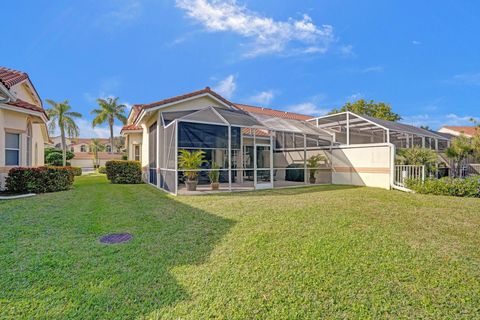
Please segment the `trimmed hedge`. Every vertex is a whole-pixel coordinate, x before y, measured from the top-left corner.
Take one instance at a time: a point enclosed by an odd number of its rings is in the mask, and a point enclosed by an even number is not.
[[[473,197],[480,198],[480,175],[463,179],[446,177],[439,179],[426,179],[423,184],[420,180],[409,180],[405,182],[408,188],[418,193],[423,194],[443,195],[461,197]]]
[[[61,191],[70,189],[72,187],[74,179],[74,173],[71,167],[39,167],[35,168],[27,167],[18,167],[10,169],[8,177],[6,179],[6,187],[8,191],[15,193],[41,193]]]
[[[106,167],[104,166],[100,166],[98,169],[98,173],[102,174],[106,174],[107,173],[106,171]]]
[[[107,179],[116,184],[135,184],[142,183],[142,176],[141,165],[139,161],[112,160],[106,162],[106,169]]]
[[[81,176],[82,174],[82,168],[80,167],[71,167],[72,170],[74,174],[74,176]]]

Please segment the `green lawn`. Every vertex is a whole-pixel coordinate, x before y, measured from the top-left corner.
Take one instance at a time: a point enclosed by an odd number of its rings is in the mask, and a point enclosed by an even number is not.
[[[382,318],[480,318],[480,200],[416,195],[370,188],[326,186],[192,197],[173,197],[147,185],[111,185],[102,177],[78,177],[74,190],[0,202],[0,318],[97,319],[173,318],[192,319],[221,318],[227,319]],[[135,236],[132,242],[109,246],[98,243],[99,236],[117,232],[130,232]]]

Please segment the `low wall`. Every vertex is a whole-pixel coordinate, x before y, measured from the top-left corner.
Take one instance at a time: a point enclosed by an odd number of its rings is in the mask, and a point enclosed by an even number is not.
[[[393,145],[383,144],[381,145],[358,145],[344,146],[333,148],[331,157],[332,173],[332,184],[338,184],[353,185],[375,187],[387,189],[391,188],[392,167],[393,163],[392,154]]]

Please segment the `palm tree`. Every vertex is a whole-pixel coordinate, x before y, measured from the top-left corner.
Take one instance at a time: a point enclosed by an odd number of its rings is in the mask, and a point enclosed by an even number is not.
[[[63,166],[67,165],[66,164],[66,151],[67,147],[66,142],[66,135],[70,138],[78,137],[79,133],[79,129],[75,122],[74,118],[81,118],[82,116],[79,112],[70,111],[71,107],[67,100],[59,103],[49,99],[45,101],[53,107],[46,110],[47,114],[50,118],[49,125],[49,129],[52,133],[59,127],[61,138],[62,151],[63,159]]]
[[[98,157],[98,153],[99,151],[103,151],[105,147],[100,141],[99,139],[92,139],[90,145],[91,152],[93,152],[94,160],[94,167],[98,167],[99,166]]]
[[[100,98],[96,100],[101,109],[94,109],[91,113],[97,116],[93,119],[92,126],[94,127],[103,123],[108,122],[109,127],[110,131],[110,153],[114,152],[113,151],[114,145],[114,140],[113,127],[115,120],[119,120],[123,124],[125,124],[127,120],[125,113],[127,106],[123,104],[117,104],[119,97],[113,98],[109,97],[105,99]]]

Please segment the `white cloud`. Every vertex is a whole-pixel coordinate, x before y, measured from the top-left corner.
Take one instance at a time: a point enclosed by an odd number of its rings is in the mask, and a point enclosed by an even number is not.
[[[289,111],[307,115],[312,115],[319,116],[327,114],[329,110],[318,107],[315,103],[311,102],[304,102],[306,103],[295,104],[297,105],[292,105],[287,108],[288,110]]]
[[[422,42],[415,40],[413,40],[412,43],[414,45],[421,45],[422,43]]]
[[[131,22],[136,20],[140,17],[142,10],[142,5],[140,0],[121,0],[114,2],[117,6],[111,11],[107,13],[106,18],[115,24],[119,24]]]
[[[313,23],[311,18],[306,14],[299,20],[291,18],[286,21],[278,21],[249,10],[244,6],[239,5],[235,0],[176,0],[177,6],[186,12],[188,16],[202,24],[208,31],[217,32],[232,32],[251,40],[250,49],[246,55],[252,57],[264,54],[277,53],[322,53],[326,51],[331,43],[335,41],[333,33],[333,27],[329,25],[318,26]]]
[[[359,92],[355,93],[354,93],[346,97],[346,101],[349,102],[354,102],[358,100],[363,98],[363,94]]]
[[[214,91],[215,91],[224,97],[228,99],[232,98],[233,95],[236,89],[236,80],[234,75],[230,75],[226,77],[226,78],[222,80],[214,87]]]
[[[369,66],[371,67],[367,67],[361,70],[361,73],[379,73],[384,71],[384,67],[382,66]]]
[[[267,91],[263,91],[251,97],[252,98],[248,99],[254,103],[262,105],[270,105],[270,104],[273,100],[275,97],[275,93],[273,90],[269,90]]]
[[[480,85],[480,73],[466,73],[462,74],[458,74],[453,77],[453,81],[456,83],[468,85],[473,85],[477,86]]]
[[[471,116],[464,116],[451,113],[449,114],[420,114],[405,116],[403,116],[401,122],[412,125],[417,126],[427,125],[433,129],[438,129],[443,126],[448,125],[454,125],[461,126],[465,125],[467,126],[472,125]]]
[[[353,46],[351,45],[342,45],[339,50],[341,55],[347,57],[352,57],[356,56],[353,50]]]

